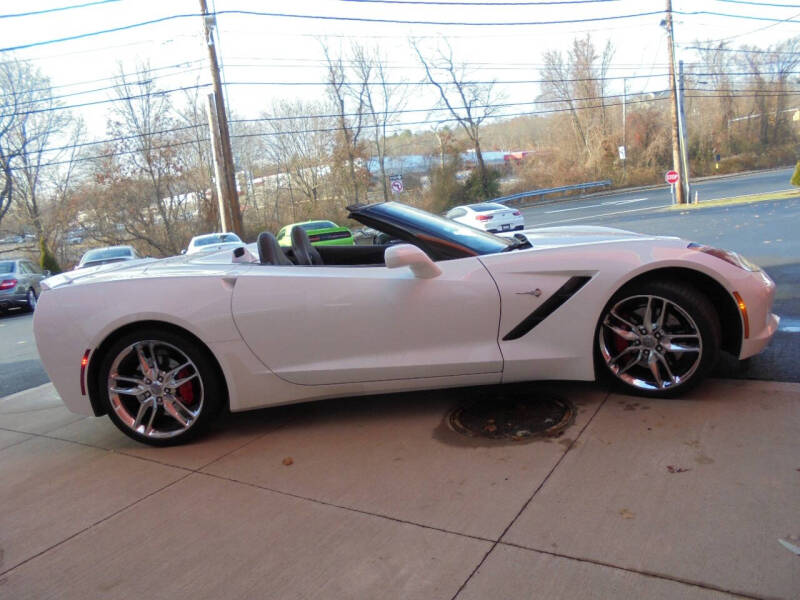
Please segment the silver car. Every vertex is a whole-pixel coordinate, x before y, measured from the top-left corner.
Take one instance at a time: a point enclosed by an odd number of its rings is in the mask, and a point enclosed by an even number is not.
[[[16,307],[21,307],[30,311],[34,310],[41,290],[40,283],[49,273],[30,260],[26,259],[6,259],[0,261],[0,313],[6,313],[9,308]]]

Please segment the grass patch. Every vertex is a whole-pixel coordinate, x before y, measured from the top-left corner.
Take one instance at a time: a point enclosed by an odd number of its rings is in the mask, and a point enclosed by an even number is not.
[[[667,208],[667,210],[688,210],[745,204],[767,201],[783,200],[787,199],[800,198],[800,189],[789,189],[781,191],[759,194],[751,194],[706,201],[701,201],[697,204],[691,204],[673,205]]]

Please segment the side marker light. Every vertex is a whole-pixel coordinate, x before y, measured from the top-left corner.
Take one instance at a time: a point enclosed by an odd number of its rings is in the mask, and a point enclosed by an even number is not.
[[[733,295],[736,301],[741,314],[744,326],[744,338],[747,339],[749,338],[749,322],[746,303],[744,301],[741,297],[738,292],[733,292]]]
[[[85,396],[86,394],[86,387],[85,383],[86,379],[86,368],[88,364],[89,360],[89,356],[91,352],[91,349],[87,349],[84,354],[81,360],[80,377],[80,384],[81,394]]]

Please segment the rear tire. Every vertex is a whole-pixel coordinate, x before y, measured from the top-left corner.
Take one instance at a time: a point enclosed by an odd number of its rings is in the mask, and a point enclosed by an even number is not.
[[[27,290],[26,299],[26,310],[29,312],[34,312],[37,304],[38,300],[35,290],[31,288]]]
[[[699,383],[715,365],[719,356],[721,335],[719,318],[710,300],[703,294],[691,286],[675,281],[653,281],[627,286],[614,295],[603,310],[595,335],[595,357],[597,378],[606,380],[625,392],[648,397],[671,397],[684,393]]]
[[[100,399],[112,421],[121,431],[136,441],[155,446],[166,446],[185,443],[203,432],[213,420],[223,403],[225,392],[217,367],[206,349],[187,336],[176,332],[147,328],[126,334],[112,344],[103,358],[98,374],[98,387]]]

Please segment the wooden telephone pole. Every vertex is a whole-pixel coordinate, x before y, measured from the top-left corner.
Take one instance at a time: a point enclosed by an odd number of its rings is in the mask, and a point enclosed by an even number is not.
[[[214,152],[215,161],[219,158],[222,164],[217,164],[215,168],[217,175],[217,190],[222,196],[220,203],[220,213],[222,229],[230,229],[242,238],[244,232],[235,177],[227,115],[221,82],[213,31],[216,22],[214,16],[208,13],[206,0],[199,0],[200,4],[213,84],[216,119],[216,131],[213,123],[214,119],[210,118],[210,124],[212,128],[211,137],[215,145]],[[228,214],[230,221],[226,223]],[[223,211],[223,205],[228,208]]]
[[[671,95],[672,138],[673,158],[673,169],[679,173],[679,184],[675,186],[677,204],[685,204],[687,200],[684,193],[685,182],[688,175],[683,168],[679,120],[679,113],[676,80],[675,75],[674,52],[672,6],[671,0],[666,0],[666,16],[665,23],[668,41],[669,69],[669,75]]]

